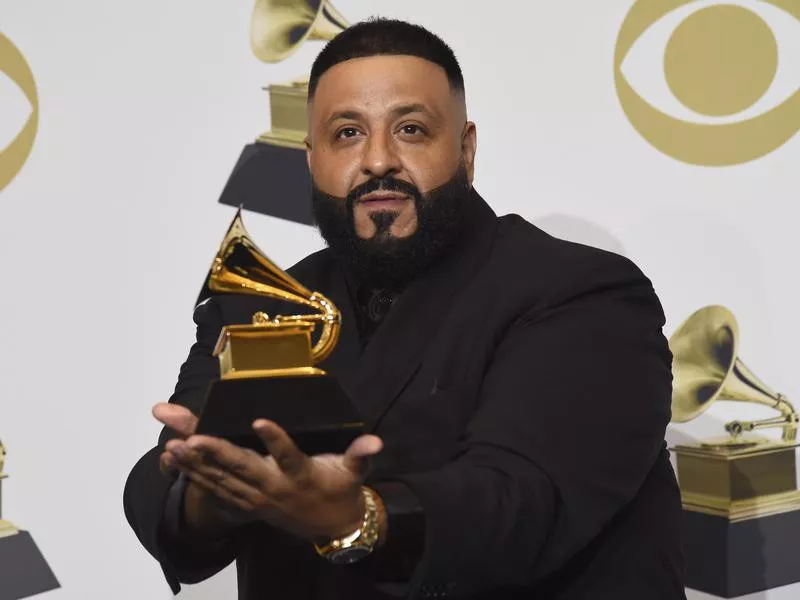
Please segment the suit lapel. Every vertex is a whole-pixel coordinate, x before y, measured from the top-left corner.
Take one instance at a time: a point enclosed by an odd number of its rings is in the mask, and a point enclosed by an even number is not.
[[[373,430],[418,369],[425,353],[426,345],[447,316],[453,300],[470,279],[488,255],[496,227],[496,215],[476,192],[472,192],[474,205],[472,218],[460,244],[454,251],[408,287],[400,296],[374,335],[361,358],[353,375],[351,392],[369,430]]]
[[[345,392],[355,401],[354,394],[353,379],[361,357],[361,344],[358,329],[358,323],[353,302],[354,295],[349,288],[349,282],[337,261],[327,274],[328,284],[319,288],[321,292],[324,288],[324,293],[340,311],[342,318],[342,323],[339,340],[331,354],[319,367],[337,378]]]

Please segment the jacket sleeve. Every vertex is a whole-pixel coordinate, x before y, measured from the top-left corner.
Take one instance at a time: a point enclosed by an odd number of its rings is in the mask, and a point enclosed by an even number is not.
[[[670,418],[671,356],[662,332],[663,312],[648,280],[636,275],[620,285],[601,287],[531,311],[514,323],[497,348],[482,385],[479,407],[461,438],[457,455],[441,469],[398,477],[418,500],[425,517],[424,553],[412,579],[412,590],[437,589],[456,597],[507,586],[527,586],[553,572],[589,544],[637,492],[663,450],[665,428]]]
[[[126,483],[123,500],[126,517],[141,543],[160,564],[174,594],[180,590],[180,582],[194,583],[208,578],[232,562],[236,553],[236,531],[226,538],[203,543],[180,534],[180,524],[174,521],[182,515],[182,487],[179,481],[169,479],[160,472],[159,458],[167,441],[173,437],[172,432],[165,427],[160,434],[158,445],[145,454],[133,468]],[[194,318],[197,328],[197,339],[180,371],[175,390],[169,401],[188,407],[196,415],[202,410],[208,383],[219,376],[218,360],[211,355],[222,325],[222,315],[213,299],[195,309]]]

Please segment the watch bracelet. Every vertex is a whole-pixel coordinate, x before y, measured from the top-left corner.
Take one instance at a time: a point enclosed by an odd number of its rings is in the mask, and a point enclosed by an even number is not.
[[[379,525],[378,504],[375,497],[376,493],[364,485],[361,490],[365,501],[365,510],[361,525],[351,533],[334,539],[323,545],[314,544],[316,550],[319,555],[328,558],[342,550],[358,546],[373,550],[377,545],[379,534]]]

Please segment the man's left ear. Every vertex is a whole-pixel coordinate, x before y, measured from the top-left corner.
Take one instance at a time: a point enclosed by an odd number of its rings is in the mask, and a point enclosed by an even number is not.
[[[472,184],[474,176],[474,164],[477,147],[477,135],[475,122],[467,121],[462,134],[461,143],[461,149],[469,183]]]

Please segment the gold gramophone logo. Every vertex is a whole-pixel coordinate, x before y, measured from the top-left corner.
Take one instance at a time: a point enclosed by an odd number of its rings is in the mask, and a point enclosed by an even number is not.
[[[749,162],[775,151],[800,131],[800,69],[795,68],[800,59],[796,40],[800,39],[800,0],[738,0],[734,2],[703,0],[637,0],[628,13],[619,32],[614,61],[616,89],[623,109],[636,130],[651,144],[665,154],[687,163],[708,166],[727,166]]]
[[[331,40],[348,26],[347,22],[328,0],[256,0],[251,21],[251,47],[257,58],[265,63],[277,63],[286,59],[308,40]],[[308,93],[308,77],[281,84],[274,84],[266,87],[270,95],[271,130],[259,136],[258,141],[276,146],[299,149],[303,149],[308,125],[306,102]]]
[[[17,47],[5,36],[0,32],[0,77],[6,76],[23,92],[31,106],[31,111],[25,124],[5,148],[0,148],[0,191],[8,185],[22,168],[31,153],[38,126],[38,97],[33,74],[24,57]]]

